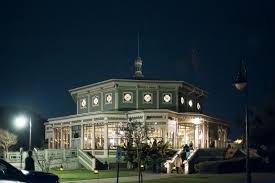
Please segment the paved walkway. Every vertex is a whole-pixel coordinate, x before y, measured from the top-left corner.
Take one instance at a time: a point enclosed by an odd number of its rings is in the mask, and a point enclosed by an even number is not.
[[[182,175],[184,174],[156,174],[144,173],[144,181],[149,180],[160,179],[178,176],[182,176],[183,183],[190,180],[190,182],[198,182],[198,183],[202,181],[203,178],[204,182],[209,182],[209,183],[213,182],[236,183],[241,183],[245,182],[245,174],[243,173],[231,174],[196,174],[185,176]],[[275,174],[273,173],[253,173],[252,183],[275,183]],[[66,181],[62,183],[116,183],[116,178],[106,178],[102,179],[81,180],[77,181]],[[138,176],[132,176],[130,177],[120,177],[119,182],[123,183],[124,182],[138,182]]]
[[[114,178],[108,178],[94,179],[88,180],[70,181],[66,181],[62,183],[116,183],[116,177]],[[176,175],[174,174],[157,174],[143,173],[143,180],[149,180],[165,178],[171,177]],[[129,177],[121,177],[119,178],[119,182],[131,182],[138,181],[138,176],[131,176]]]

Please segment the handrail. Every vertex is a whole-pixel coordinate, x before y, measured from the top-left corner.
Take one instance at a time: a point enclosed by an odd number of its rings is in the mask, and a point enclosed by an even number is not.
[[[80,149],[78,149],[78,158],[81,164],[83,165],[87,168],[93,170],[93,165],[92,165],[93,163],[93,159],[95,159],[91,157],[84,152]]]
[[[87,161],[92,162],[92,158],[89,156],[84,152],[80,149],[78,149],[79,156],[83,158],[83,159]]]
[[[167,169],[167,165],[170,164],[174,163],[175,160],[178,154],[181,154],[183,150],[181,149],[178,151],[177,152],[171,159],[166,161],[164,164],[164,165]]]

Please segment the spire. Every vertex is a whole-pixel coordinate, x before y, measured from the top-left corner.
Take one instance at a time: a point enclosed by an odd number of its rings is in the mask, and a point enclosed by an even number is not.
[[[144,75],[142,73],[142,66],[143,62],[140,57],[140,38],[139,33],[138,31],[137,38],[137,57],[134,62],[135,69],[135,73],[134,78],[136,79],[140,79],[144,77]]]
[[[140,40],[139,36],[140,36],[138,31],[137,38],[137,57],[140,57],[140,48],[139,41],[140,41],[139,38]]]

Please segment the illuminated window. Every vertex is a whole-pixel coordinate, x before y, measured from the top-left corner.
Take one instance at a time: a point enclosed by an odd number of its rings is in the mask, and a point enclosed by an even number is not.
[[[197,109],[200,110],[201,108],[200,104],[198,102],[197,104]]]
[[[112,93],[107,93],[109,94],[105,94],[105,104],[112,104]]]
[[[126,103],[133,103],[133,93],[131,92],[123,92],[123,102]]]
[[[99,96],[95,95],[97,96],[93,96],[92,99],[92,106],[98,106],[99,104]]]
[[[193,105],[193,101],[191,100],[190,99],[188,103],[191,108]]]
[[[108,144],[110,149],[116,149],[117,146],[124,146],[122,145],[127,144],[126,141],[124,134],[125,136],[125,131],[122,130],[127,127],[127,124],[125,123],[109,123],[108,126]]]
[[[84,99],[80,99],[80,108],[83,109],[87,107],[87,102],[86,98],[82,98]]]
[[[146,103],[152,103],[152,93],[144,93],[143,96],[143,102]]]
[[[163,103],[167,103],[166,104],[168,103],[171,104],[172,102],[172,94],[170,93],[163,93]]]
[[[95,149],[104,149],[104,125],[102,124],[95,124]]]
[[[71,148],[70,147],[70,128],[69,127],[66,127],[62,128],[62,136],[63,136],[61,140],[63,141],[63,145],[65,149]]]
[[[83,138],[84,142],[84,149],[91,149],[92,147],[92,143],[95,143],[93,142],[92,141],[92,134],[93,136],[92,132],[92,128],[94,127],[85,125],[84,128],[84,140]]]
[[[184,104],[185,100],[184,101],[184,97],[181,97],[180,102],[181,100],[181,104]]]

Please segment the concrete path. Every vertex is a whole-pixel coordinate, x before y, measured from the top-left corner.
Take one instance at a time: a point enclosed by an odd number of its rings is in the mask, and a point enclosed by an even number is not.
[[[212,182],[216,182],[233,183],[241,183],[245,182],[245,174],[203,174],[191,175],[183,176],[183,174],[156,174],[144,173],[144,181],[149,180],[168,178],[171,177],[180,176],[183,178],[183,182],[189,182],[187,181],[196,182],[200,182],[203,180],[210,183]],[[273,173],[253,173],[252,183],[275,183],[275,174]],[[67,181],[61,183],[116,183],[116,178],[106,178],[102,179],[81,180],[77,181]],[[119,181],[120,183],[127,182],[138,182],[138,176],[132,176],[130,177],[120,177]]]
[[[83,180],[75,181],[65,181],[62,183],[116,183],[116,178],[102,178],[100,179]],[[143,173],[143,180],[150,180],[157,179],[166,178],[174,176],[177,176],[174,174],[157,174]],[[119,178],[119,182],[131,182],[138,181],[138,176],[131,176],[129,177],[121,177]]]

